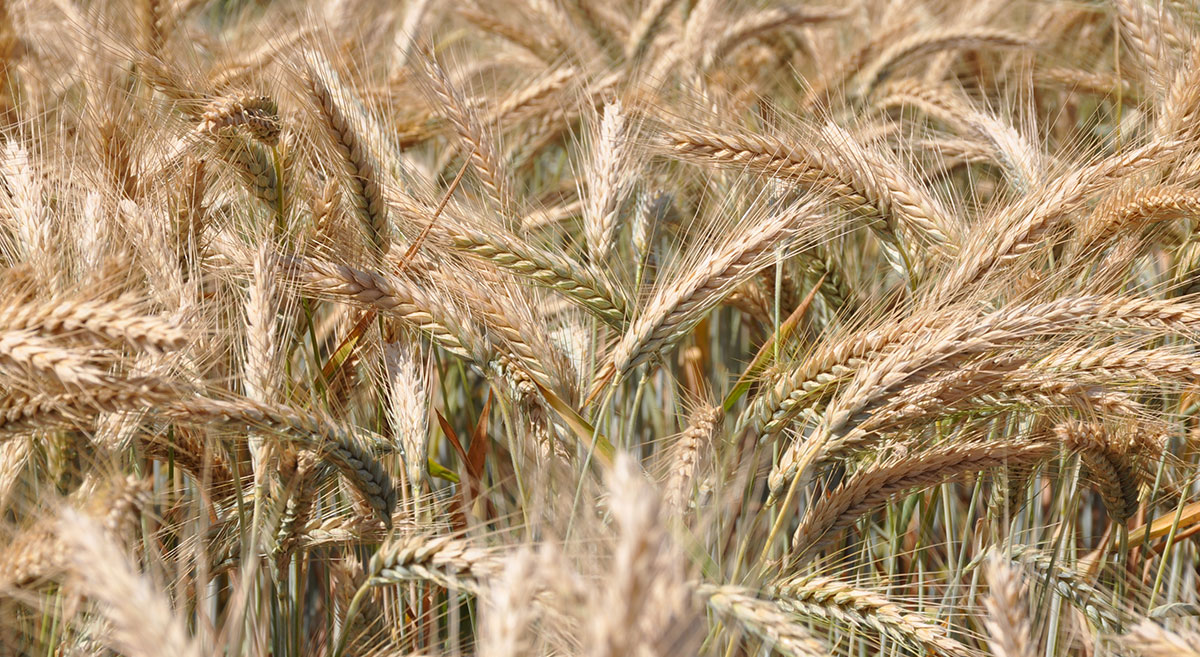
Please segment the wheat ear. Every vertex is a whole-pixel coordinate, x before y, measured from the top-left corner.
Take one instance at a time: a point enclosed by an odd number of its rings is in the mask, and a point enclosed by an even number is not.
[[[446,229],[453,248],[469,253],[503,268],[563,293],[616,327],[622,325],[629,313],[628,301],[615,285],[607,280],[607,275],[594,267],[497,231],[486,232],[463,225],[456,225]]]
[[[619,102],[605,104],[602,118],[593,139],[592,151],[593,155],[586,172],[588,194],[584,207],[585,232],[591,261],[595,263],[603,263],[612,248],[617,227],[617,211],[631,184],[633,171],[630,160],[632,141],[630,126]]]
[[[1086,576],[1068,565],[1064,564],[1062,560],[1034,547],[1023,545],[1014,545],[1007,549],[1007,556],[1013,561],[1031,568],[1035,575],[1030,577],[1030,582],[1045,582],[1056,594],[1075,606],[1091,621],[1104,630],[1111,631],[1127,623],[1126,615],[1110,603],[1111,593],[1098,588],[1088,581]]]
[[[901,642],[928,650],[936,654],[964,657],[973,653],[964,645],[950,636],[946,630],[924,615],[906,610],[882,595],[856,587],[829,577],[801,577],[773,585],[768,589],[779,606],[804,618],[839,621],[857,627],[868,628]]]
[[[688,499],[694,478],[712,449],[714,440],[721,428],[723,412],[720,406],[703,405],[693,412],[688,425],[670,450],[669,470],[664,487],[663,506],[673,517],[680,517],[684,510],[685,499]]]
[[[508,217],[513,213],[514,203],[509,183],[509,175],[493,146],[490,136],[462,96],[461,92],[452,84],[445,72],[432,56],[424,58],[426,72],[432,83],[433,92],[464,145],[469,151],[467,156],[488,197],[503,216]]]
[[[1180,634],[1168,630],[1151,620],[1145,619],[1138,623],[1126,634],[1121,637],[1121,643],[1143,657],[1200,657],[1200,637],[1193,633]]]
[[[1096,486],[1110,515],[1118,522],[1124,522],[1138,510],[1139,485],[1138,474],[1133,466],[1129,455],[1102,424],[1063,423],[1055,428],[1055,434],[1062,444],[1073,450],[1079,451],[1083,461],[1097,481]]]
[[[111,627],[110,643],[113,648],[132,657],[148,657],[165,653],[187,657],[195,657],[201,652],[188,636],[185,625],[172,608],[169,599],[135,569],[130,560],[107,533],[93,520],[77,512],[66,510],[60,520],[58,533],[70,556],[71,567],[83,591],[99,604]]]
[[[95,299],[60,299],[37,303],[22,304],[14,308],[8,306],[0,317],[0,330],[31,330],[44,337],[87,339],[108,343],[119,342],[148,353],[160,353],[179,349],[187,343],[189,333],[179,322],[173,319],[143,313],[138,310],[140,302],[135,295],[127,294],[110,301]]]
[[[918,57],[945,50],[969,48],[1005,48],[1028,47],[1033,44],[1027,39],[1013,33],[987,28],[971,28],[967,29],[944,29],[918,33],[894,43],[888,47],[858,73],[859,95],[867,96],[901,65]]]
[[[1094,164],[1078,168],[1044,186],[1014,205],[995,221],[1001,232],[974,241],[964,248],[958,265],[941,282],[938,289],[948,297],[959,297],[985,277],[995,277],[1014,261],[1045,243],[1045,238],[1057,229],[1064,217],[1081,206],[1091,193],[1113,182],[1161,166],[1185,145],[1180,141],[1158,141],[1129,151],[1118,153]]]
[[[199,133],[214,133],[243,125],[254,138],[269,146],[278,144],[281,127],[278,106],[272,97],[243,94],[216,98],[211,101],[200,116],[200,122],[196,128]]]
[[[829,126],[831,133],[824,138],[814,135],[787,143],[777,139],[760,135],[671,130],[663,136],[670,155],[686,160],[737,168],[772,177],[793,181],[809,189],[833,196],[850,211],[884,220],[871,226],[887,244],[898,242],[896,234],[901,227],[937,246],[949,244],[953,223],[899,168],[884,172],[878,154],[870,155],[850,138]],[[804,141],[812,141],[827,148],[804,146]]]
[[[348,197],[355,210],[370,248],[379,257],[385,256],[390,247],[391,239],[387,205],[384,199],[381,165],[374,149],[379,146],[368,141],[373,135],[365,127],[364,111],[341,83],[335,71],[320,55],[310,52],[306,58],[305,84],[308,95],[318,110],[320,123],[328,140],[340,157],[337,169],[348,191]]]
[[[811,554],[834,540],[839,532],[853,523],[860,516],[885,503],[894,496],[912,489],[939,484],[961,474],[976,472],[1003,465],[1019,466],[1037,463],[1058,452],[1058,445],[1043,438],[1000,442],[955,444],[929,449],[912,456],[873,466],[858,473],[827,496],[814,503],[794,533],[792,544],[797,551]]]
[[[849,11],[844,8],[826,7],[797,8],[791,7],[773,7],[746,14],[730,25],[715,39],[710,41],[701,58],[703,68],[708,69],[735,51],[738,47],[755,38],[783,28],[819,23],[843,19],[849,15]]]
[[[1023,576],[1005,560],[993,556],[986,564],[986,578],[990,591],[984,602],[987,613],[984,623],[987,630],[987,641],[995,657],[1037,657],[1036,642],[1027,610],[1028,588],[1023,580]]]
[[[284,271],[311,291],[329,298],[350,300],[368,307],[377,309],[408,324],[415,329],[430,336],[437,344],[452,353],[483,364],[490,360],[492,349],[484,334],[477,328],[472,327],[464,312],[433,296],[403,276],[387,276],[383,274],[363,271],[319,260],[294,258],[282,260]]]
[[[758,598],[752,590],[735,586],[718,586],[704,585],[697,592],[718,615],[731,619],[748,632],[762,639],[773,649],[789,657],[826,657],[830,651],[803,626],[774,602]]]
[[[478,591],[481,583],[496,574],[500,564],[495,555],[487,550],[472,545],[467,541],[446,536],[435,537],[416,535],[392,539],[385,543],[370,561],[369,574],[372,581],[381,584],[388,584],[414,580],[429,581],[446,587],[469,591]]]
[[[630,28],[624,51],[626,61],[636,61],[643,55],[650,46],[656,33],[661,26],[668,12],[676,6],[679,0],[649,0],[644,7]]]
[[[816,200],[809,200],[775,212],[748,227],[742,239],[731,241],[703,258],[674,285],[661,287],[642,313],[631,325],[613,351],[612,356],[596,377],[597,387],[615,375],[622,377],[632,368],[650,358],[652,354],[674,343],[696,324],[708,310],[716,306],[722,299],[766,264],[764,256],[768,251],[810,236],[815,237],[823,225]]]

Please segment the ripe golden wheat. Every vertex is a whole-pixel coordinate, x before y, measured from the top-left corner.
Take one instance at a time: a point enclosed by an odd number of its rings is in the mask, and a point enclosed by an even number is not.
[[[1200,9],[1195,0],[1011,3],[917,0],[815,4],[781,0],[0,0],[0,655],[458,656],[909,655],[913,656],[1200,655],[1200,424]]]

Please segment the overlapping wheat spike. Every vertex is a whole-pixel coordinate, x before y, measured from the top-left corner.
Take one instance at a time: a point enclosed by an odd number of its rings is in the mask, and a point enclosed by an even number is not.
[[[1040,657],[1197,654],[1200,631],[1200,424],[1200,11],[1192,0],[1015,3],[745,0],[0,0],[0,655],[487,656],[847,655]]]

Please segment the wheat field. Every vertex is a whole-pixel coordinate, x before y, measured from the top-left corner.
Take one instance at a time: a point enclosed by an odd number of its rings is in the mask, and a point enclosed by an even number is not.
[[[1191,0],[339,0],[0,0],[0,656],[627,656],[1200,657],[1200,4]]]

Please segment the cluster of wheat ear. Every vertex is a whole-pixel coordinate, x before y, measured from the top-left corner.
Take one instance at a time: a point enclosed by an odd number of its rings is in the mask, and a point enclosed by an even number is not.
[[[0,0],[0,655],[233,657],[546,656],[1200,656],[1200,3],[1192,0],[205,0]]]

